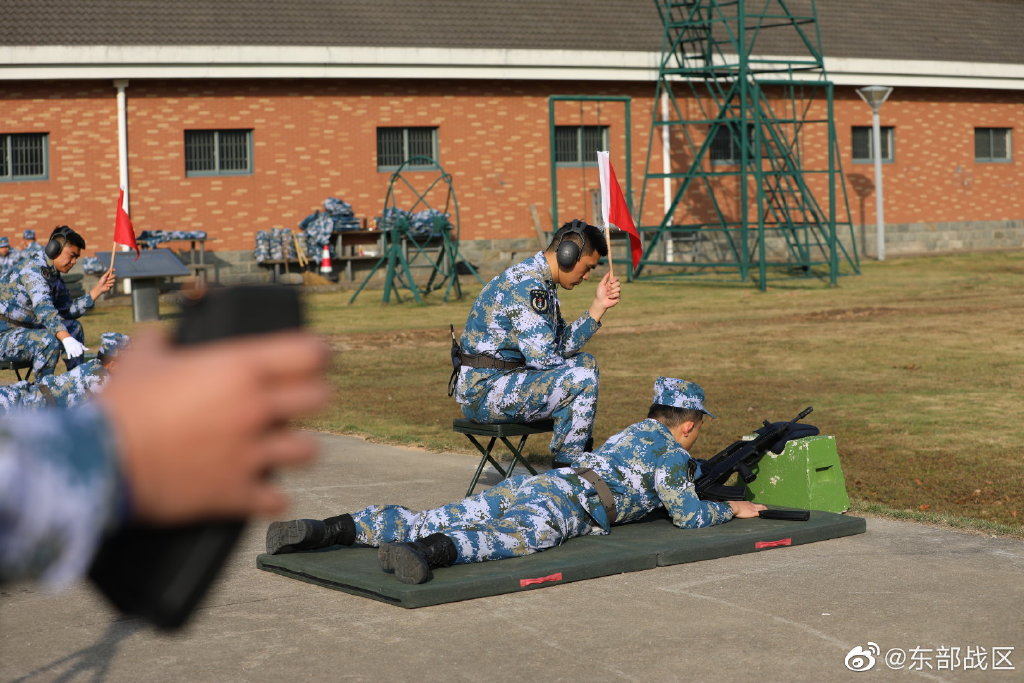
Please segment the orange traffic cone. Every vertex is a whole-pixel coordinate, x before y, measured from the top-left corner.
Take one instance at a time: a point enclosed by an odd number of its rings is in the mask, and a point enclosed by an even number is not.
[[[324,275],[329,275],[333,274],[333,268],[329,251],[328,244],[323,245],[320,268],[320,273]]]

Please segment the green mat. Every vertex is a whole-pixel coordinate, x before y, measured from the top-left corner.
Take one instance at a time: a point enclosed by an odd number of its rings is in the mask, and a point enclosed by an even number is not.
[[[404,584],[378,568],[375,548],[343,547],[279,555],[259,554],[256,565],[261,569],[311,583],[409,608],[413,608],[538,588],[615,574],[766,550],[863,533],[867,527],[864,519],[814,510],[808,522],[753,519],[734,520],[719,526],[693,530],[678,529],[664,516],[616,527],[609,536],[590,536],[572,539],[561,546],[525,557],[455,566],[436,570],[432,581],[418,585]]]

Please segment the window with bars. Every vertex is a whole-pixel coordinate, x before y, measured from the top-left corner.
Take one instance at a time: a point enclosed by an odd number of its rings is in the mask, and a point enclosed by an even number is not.
[[[608,126],[555,126],[555,163],[561,165],[579,165],[590,166],[597,165],[597,151],[608,149]]]
[[[872,126],[853,126],[852,131],[852,162],[857,163],[874,163]],[[890,126],[880,126],[881,150],[881,159],[883,163],[893,162],[894,136],[894,128]]]
[[[251,174],[253,170],[252,159],[252,130],[185,130],[185,166],[186,176],[224,175]]]
[[[974,134],[975,154],[975,162],[1006,162],[1012,160],[1011,145],[1011,128],[993,128],[985,127],[983,128],[975,128]]]
[[[427,162],[417,163],[416,158],[438,160],[437,127],[378,127],[377,132],[377,162],[378,170],[394,170],[407,161],[414,160],[406,168],[431,167]]]
[[[21,134],[0,134],[0,181],[40,180],[48,178],[48,133],[23,133]]]

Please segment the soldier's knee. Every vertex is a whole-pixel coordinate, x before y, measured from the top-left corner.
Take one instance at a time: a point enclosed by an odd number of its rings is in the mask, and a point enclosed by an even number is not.
[[[588,369],[592,369],[596,375],[598,368],[596,358],[591,354],[582,352],[577,354],[573,357],[578,367]]]

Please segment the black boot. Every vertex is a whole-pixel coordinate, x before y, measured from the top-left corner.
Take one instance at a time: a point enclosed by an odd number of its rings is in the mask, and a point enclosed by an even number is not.
[[[272,523],[268,529],[266,539],[266,550],[268,554],[277,554],[340,545],[350,546],[355,542],[355,523],[350,515],[344,514],[323,520],[303,519]]]
[[[457,558],[455,543],[442,533],[436,533],[415,541],[406,543],[387,543],[379,547],[378,560],[381,569],[387,573],[394,573],[400,582],[411,584],[420,584],[432,579],[432,569],[451,566]]]

